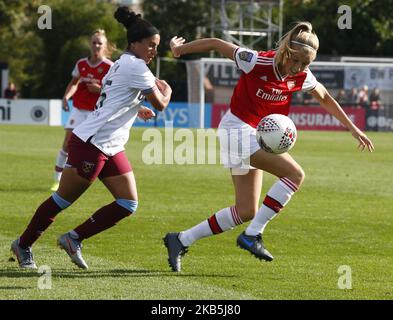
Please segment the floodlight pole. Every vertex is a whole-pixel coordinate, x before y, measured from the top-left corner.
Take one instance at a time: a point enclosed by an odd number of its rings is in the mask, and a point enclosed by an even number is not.
[[[205,76],[204,59],[200,59],[200,104],[200,116],[199,127],[203,129],[204,127],[205,106],[205,95],[204,84]]]
[[[160,75],[160,68],[161,58],[159,57],[157,57],[156,62],[156,78],[159,79]],[[157,127],[158,126],[157,115],[157,113],[154,117],[154,127]]]

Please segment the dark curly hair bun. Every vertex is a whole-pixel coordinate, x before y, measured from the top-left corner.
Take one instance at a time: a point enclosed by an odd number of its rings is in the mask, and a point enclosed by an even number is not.
[[[134,12],[127,6],[120,6],[114,14],[115,19],[120,23],[124,25],[127,30],[127,38],[128,44],[133,43],[131,42],[139,41],[143,39],[159,33],[159,32],[151,23],[146,20],[142,19],[141,15]]]
[[[137,19],[141,19],[141,15],[136,13],[132,11],[127,7],[123,6],[118,8],[114,14],[115,19],[120,23],[122,23],[125,27],[127,29],[134,24],[137,20]]]

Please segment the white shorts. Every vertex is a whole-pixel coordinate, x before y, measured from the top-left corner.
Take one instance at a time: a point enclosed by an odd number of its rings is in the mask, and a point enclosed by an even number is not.
[[[225,168],[240,169],[256,169],[250,165],[250,156],[259,150],[260,148],[256,138],[256,129],[243,121],[234,115],[228,109],[228,111],[221,120],[218,129],[218,135],[220,142],[220,152],[221,162]]]
[[[92,111],[81,109],[79,109],[74,107],[71,111],[67,122],[65,126],[65,129],[73,129],[87,118],[87,117],[91,112]]]

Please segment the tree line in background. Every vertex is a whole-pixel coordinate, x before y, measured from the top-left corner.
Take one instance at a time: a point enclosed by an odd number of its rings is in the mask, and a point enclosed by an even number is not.
[[[52,29],[38,29],[37,22],[40,16],[36,9],[43,3],[39,0],[0,0],[0,62],[6,62],[9,66],[11,79],[16,83],[22,97],[27,98],[59,98],[63,95],[65,88],[71,77],[72,68],[78,59],[89,54],[89,39],[94,30],[101,28],[105,30],[108,38],[117,48],[111,59],[117,59],[127,45],[125,29],[112,17],[116,6],[112,1],[74,0],[49,0],[44,3],[52,8]],[[393,0],[350,0],[346,1],[330,0],[285,0],[284,5],[284,32],[291,28],[293,22],[301,20],[311,21],[320,39],[320,55],[378,56],[385,57],[393,56]],[[143,16],[157,27],[161,34],[161,43],[158,54],[162,57],[170,57],[168,42],[173,35],[180,35],[191,41],[199,36],[203,37],[210,36],[211,14],[211,0],[150,0],[143,3]],[[168,80],[174,89],[173,100],[186,100],[186,71],[183,63],[164,63],[160,69],[160,77]],[[338,29],[337,22],[340,16],[337,12],[338,7],[344,3],[352,8],[352,29]],[[155,73],[156,61],[150,67]],[[197,56],[188,56],[184,59],[193,59]],[[220,33],[214,36],[221,37]]]

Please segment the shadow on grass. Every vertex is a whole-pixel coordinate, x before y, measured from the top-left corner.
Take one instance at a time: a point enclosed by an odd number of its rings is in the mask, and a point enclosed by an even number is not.
[[[34,288],[35,287],[30,287],[14,286],[0,286],[0,290],[25,290]]]
[[[10,186],[8,187],[0,186],[0,191],[6,193],[6,192],[10,193],[21,192],[45,192],[49,194],[50,191],[47,190],[49,190],[48,186],[36,186],[32,188],[31,186],[26,187],[20,186]]]
[[[159,276],[164,277],[166,276],[171,277],[175,276],[180,277],[217,277],[232,278],[236,276],[234,275],[226,275],[218,273],[208,273],[210,274],[204,273],[194,274],[188,273],[182,272],[184,273],[173,272],[168,270],[162,271],[164,270],[142,270],[120,269],[115,269],[113,270],[109,270],[112,274],[115,273],[119,273],[121,277],[122,276],[128,276],[128,275],[140,272],[141,273],[148,272],[152,276]],[[148,274],[144,276],[149,276],[149,274]]]
[[[123,278],[146,277],[193,277],[197,278],[202,277],[213,277],[232,278],[236,275],[226,275],[218,273],[202,273],[198,274],[178,273],[170,271],[157,270],[139,269],[122,269],[100,270],[89,270],[83,271],[79,270],[59,269],[53,268],[51,276],[54,278]],[[43,275],[37,271],[16,269],[10,269],[0,270],[0,278],[29,278],[33,277],[37,278]]]
[[[18,270],[17,267],[14,269],[6,269],[0,270],[0,278],[25,278],[38,277],[42,274],[40,274],[36,271],[19,269]]]

